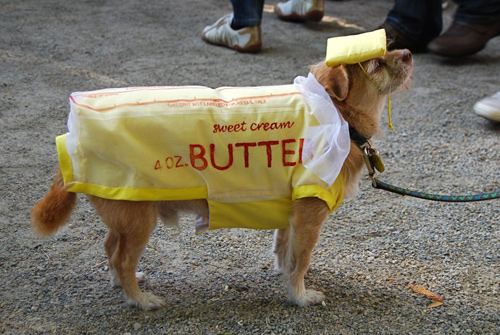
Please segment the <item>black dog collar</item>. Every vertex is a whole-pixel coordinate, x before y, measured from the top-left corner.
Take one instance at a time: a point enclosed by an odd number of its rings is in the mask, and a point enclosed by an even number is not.
[[[350,138],[357,146],[361,148],[367,144],[368,143],[369,143],[370,138],[368,138],[359,133],[355,128],[349,125],[349,132]]]

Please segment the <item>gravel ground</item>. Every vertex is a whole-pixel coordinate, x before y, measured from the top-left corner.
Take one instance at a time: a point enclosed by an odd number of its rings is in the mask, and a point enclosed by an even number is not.
[[[126,307],[121,290],[110,288],[102,243],[106,230],[84,197],[66,227],[54,237],[40,240],[29,227],[29,210],[47,192],[57,165],[54,137],[65,132],[70,92],[121,86],[174,85],[197,84],[214,87],[290,83],[296,75],[307,75],[307,66],[323,58],[328,37],[375,29],[384,19],[393,2],[386,0],[326,2],[328,21],[305,25],[280,22],[272,13],[264,13],[263,27],[264,50],[259,55],[247,55],[204,44],[198,35],[203,27],[231,10],[228,0],[161,1],[107,0],[32,0],[18,1],[0,0],[0,227],[0,334],[447,334],[500,334],[500,285],[499,201],[465,204],[444,204],[397,196],[372,189],[364,177],[361,194],[331,215],[324,227],[307,278],[307,285],[327,293],[326,304],[302,309],[286,303],[280,276],[273,271],[270,231],[226,230],[195,235],[191,217],[182,217],[183,231],[179,234],[162,226],[157,227],[139,265],[150,279],[142,287],[166,299],[168,307],[152,313]],[[393,122],[397,130],[380,135],[376,143],[388,168],[382,180],[437,193],[473,193],[500,189],[500,127],[472,114],[473,102],[499,90],[500,37],[475,56],[453,61],[426,54],[416,55],[412,89],[393,98]],[[427,308],[432,301],[409,290],[409,284],[420,284],[444,297],[443,306]],[[445,12],[447,25],[453,12]]]

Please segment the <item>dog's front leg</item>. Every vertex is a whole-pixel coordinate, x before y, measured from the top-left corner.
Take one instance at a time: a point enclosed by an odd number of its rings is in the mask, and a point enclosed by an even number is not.
[[[290,227],[285,229],[276,229],[274,233],[273,251],[275,255],[275,270],[281,274],[285,272],[285,268],[287,253],[288,253],[289,243]]]
[[[288,297],[291,302],[300,306],[306,306],[321,303],[325,298],[324,293],[314,290],[306,290],[304,282],[304,276],[310,264],[311,255],[314,247],[317,242],[321,228],[328,214],[328,208],[324,202],[317,198],[305,198],[297,200],[294,204],[293,215],[289,236],[289,243],[284,273],[288,288]]]

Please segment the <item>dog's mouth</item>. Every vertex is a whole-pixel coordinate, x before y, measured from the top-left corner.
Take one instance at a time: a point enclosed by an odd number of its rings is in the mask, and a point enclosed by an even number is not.
[[[393,92],[399,89],[404,89],[409,90],[411,82],[411,76],[413,68],[413,61],[412,56],[410,51],[406,49],[402,50],[397,50],[399,54],[395,61],[394,68],[394,81],[390,91]]]

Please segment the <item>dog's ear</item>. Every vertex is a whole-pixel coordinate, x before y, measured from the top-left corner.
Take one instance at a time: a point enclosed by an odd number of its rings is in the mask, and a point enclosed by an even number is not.
[[[310,70],[329,95],[337,100],[342,101],[346,99],[349,91],[349,84],[348,73],[344,65],[333,67],[327,67],[324,62],[311,66]]]
[[[349,81],[347,72],[346,67],[342,65],[337,67],[333,68],[330,74],[329,82],[325,88],[328,94],[336,98],[337,100],[342,101],[346,99],[349,91]]]

